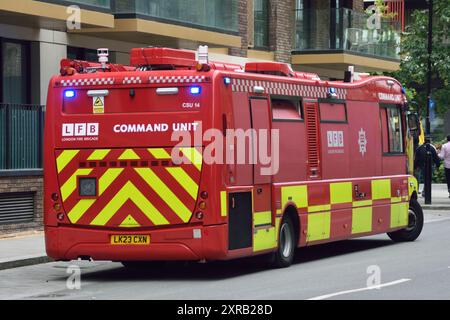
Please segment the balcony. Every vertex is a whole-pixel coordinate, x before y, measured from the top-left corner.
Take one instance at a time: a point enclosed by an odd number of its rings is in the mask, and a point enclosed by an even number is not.
[[[293,57],[293,63],[297,65],[314,65],[325,68],[344,68],[348,65],[355,65],[360,71],[390,71],[398,69],[399,61],[401,27],[400,23],[381,18],[379,23],[370,15],[344,8],[327,10],[296,10],[295,15],[296,21]]]
[[[241,46],[241,38],[238,33],[237,10],[237,0],[118,0],[111,0],[111,10],[115,19],[113,28],[98,28],[75,30],[71,32],[89,34],[111,39],[156,45],[174,47],[195,48],[200,44],[208,44],[213,47],[227,48]]]
[[[114,10],[116,18],[138,17],[153,20],[197,28],[222,32],[237,33],[238,29],[237,18],[237,0],[173,0],[169,1],[165,0],[116,0]]]
[[[67,10],[68,6],[73,5],[77,5],[81,8],[80,19],[80,26],[82,29],[95,28],[112,28],[114,25],[114,17],[111,12],[111,0],[74,0],[70,1],[60,0],[43,0],[39,1],[27,0],[17,0],[13,1],[0,1],[0,7],[1,23],[30,27],[35,27],[53,30],[63,31],[67,31],[67,19],[73,19],[73,13]]]

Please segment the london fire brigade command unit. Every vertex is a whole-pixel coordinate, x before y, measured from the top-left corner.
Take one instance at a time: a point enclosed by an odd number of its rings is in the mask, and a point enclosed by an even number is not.
[[[45,129],[45,229],[47,254],[56,260],[85,259],[121,261],[125,266],[137,266],[149,261],[184,260],[205,261],[265,254],[273,265],[281,267],[291,265],[296,248],[344,239],[386,233],[395,241],[411,241],[419,237],[423,224],[423,212],[417,201],[417,181],[409,174],[407,145],[415,126],[407,117],[405,95],[399,82],[391,78],[345,72],[344,81],[324,81],[314,74],[293,71],[289,65],[275,62],[250,62],[243,66],[208,61],[206,48],[202,46],[197,59],[194,52],[161,48],[132,48],[130,66],[107,63],[107,49],[99,49],[100,63],[64,59],[61,63],[61,74],[52,78],[49,85]]]

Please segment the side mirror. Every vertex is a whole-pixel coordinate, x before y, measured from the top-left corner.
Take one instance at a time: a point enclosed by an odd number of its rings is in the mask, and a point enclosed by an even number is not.
[[[419,118],[417,113],[409,113],[407,116],[408,126],[410,131],[415,132],[417,132],[419,135],[420,133],[420,123]]]

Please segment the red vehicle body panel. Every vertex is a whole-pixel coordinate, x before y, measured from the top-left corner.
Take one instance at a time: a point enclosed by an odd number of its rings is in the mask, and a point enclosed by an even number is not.
[[[245,73],[239,66],[214,63],[195,69],[189,54],[181,52],[179,58],[174,50],[159,50],[153,64],[177,64],[173,70],[152,70],[117,66],[109,72],[81,73],[53,77],[49,85],[45,128],[44,197],[46,243],[48,255],[58,260],[67,260],[88,257],[98,260],[205,260],[228,259],[276,251],[279,224],[283,214],[293,209],[298,219],[298,245],[303,246],[397,230],[405,227],[409,200],[417,190],[412,177],[406,174],[404,97],[401,86],[396,80],[386,77],[366,77],[351,83],[321,81],[315,75],[292,72],[287,76],[269,75],[271,64],[251,64]],[[268,139],[265,144],[269,149],[279,142],[279,166],[274,175],[262,175],[265,163],[208,164],[204,158],[210,141],[202,135],[209,129],[217,129],[225,134],[228,129],[278,130],[279,140]],[[392,108],[399,111],[397,132],[402,136],[403,152],[389,152],[388,125],[384,108]],[[112,245],[112,235],[150,235],[150,245]],[[96,180],[96,193],[90,197],[80,195],[80,179],[90,177]],[[100,114],[94,113],[92,90],[107,90]],[[184,153],[187,163],[177,164],[172,153],[178,148],[192,149],[192,154]],[[133,55],[134,67],[143,64],[142,51],[135,49]],[[156,89],[178,88],[176,94],[160,95]],[[75,98],[64,99],[65,90],[74,90]],[[200,87],[200,95],[189,94],[192,86]],[[182,140],[183,134],[192,134],[194,139]],[[291,105],[298,108],[298,114],[289,109]],[[283,66],[281,75],[291,69]],[[178,132],[177,140],[171,139],[174,132]],[[255,92],[257,87],[262,87],[264,92]],[[194,159],[194,154],[200,155],[200,161]],[[252,157],[247,149],[246,158]],[[85,63],[76,70],[81,71]]]

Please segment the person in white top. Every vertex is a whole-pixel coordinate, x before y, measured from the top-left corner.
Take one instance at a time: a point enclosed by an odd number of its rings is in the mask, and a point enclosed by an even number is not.
[[[449,199],[450,197],[450,135],[448,135],[447,138],[447,143],[443,145],[439,154],[439,156],[444,162],[444,167],[447,185],[449,194]]]

